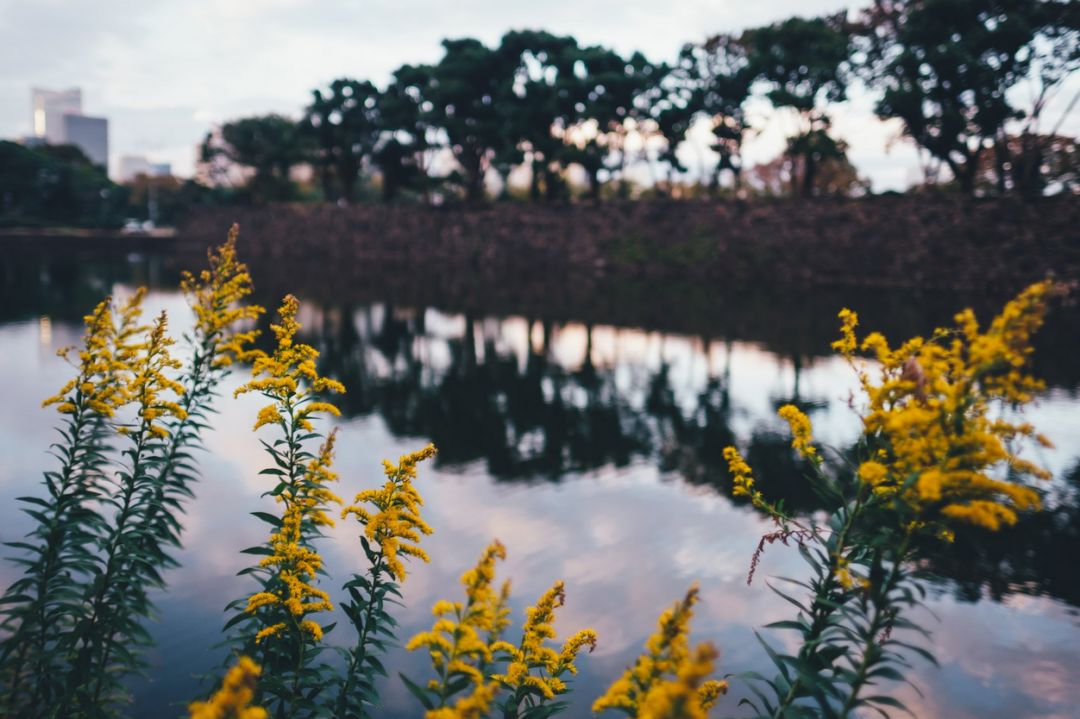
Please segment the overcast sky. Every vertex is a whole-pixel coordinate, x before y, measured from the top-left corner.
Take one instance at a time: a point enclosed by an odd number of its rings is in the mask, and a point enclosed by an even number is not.
[[[171,162],[177,174],[192,172],[196,145],[211,124],[248,114],[276,112],[297,116],[315,87],[341,76],[368,78],[383,86],[393,69],[405,62],[435,62],[439,57],[443,37],[473,36],[493,44],[508,29],[539,28],[574,36],[584,44],[603,44],[624,52],[639,49],[655,61],[673,59],[682,43],[777,20],[798,13],[806,16],[860,5],[846,0],[547,0],[141,0],[0,0],[0,137],[13,138],[28,134],[31,128],[30,87],[83,88],[85,113],[109,117],[112,162],[124,154],[145,154],[153,160]],[[920,178],[913,148],[894,142],[899,128],[873,120],[871,98],[861,96],[835,114],[837,133],[849,141],[855,166],[873,179],[876,190],[904,186]],[[783,122],[774,123],[750,145],[747,152],[751,161],[769,159],[782,147]]]

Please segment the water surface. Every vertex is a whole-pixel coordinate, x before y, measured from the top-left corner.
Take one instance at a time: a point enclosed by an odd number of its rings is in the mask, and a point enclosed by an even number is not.
[[[321,349],[321,371],[346,383],[337,465],[343,497],[380,482],[380,461],[435,441],[441,453],[418,480],[434,535],[426,544],[432,564],[414,567],[407,583],[402,635],[428,627],[434,600],[459,596],[458,578],[493,537],[509,548],[499,576],[513,578],[515,620],[557,578],[567,583],[567,602],[557,621],[562,636],[588,625],[601,635],[596,653],[582,658],[570,716],[585,717],[593,700],[638,653],[658,614],[696,581],[703,591],[693,633],[721,647],[721,672],[770,671],[752,629],[789,616],[788,607],[764,586],[770,575],[798,575],[802,563],[794,550],[771,546],[752,586],[746,584],[750,556],[769,523],[747,506],[732,500],[719,450],[732,441],[746,450],[764,491],[807,513],[817,507],[787,446],[776,408],[791,401],[808,410],[820,439],[841,448],[856,437],[859,422],[847,405],[855,385],[847,365],[827,353],[841,302],[861,311],[868,327],[882,326],[894,336],[926,332],[969,301],[984,309],[997,298],[822,293],[798,297],[764,293],[741,299],[697,288],[659,293],[633,287],[608,304],[554,302],[558,315],[474,293],[468,302],[413,301],[374,282],[353,286],[333,277],[290,276],[289,268],[256,267],[260,299],[271,306],[288,290],[301,296],[305,339]],[[920,717],[1070,717],[1080,705],[1080,576],[1074,560],[1080,547],[1080,369],[1075,362],[1077,311],[1061,310],[1042,338],[1035,362],[1050,386],[1029,417],[1058,447],[1031,455],[1055,472],[1046,488],[1049,510],[1002,535],[970,535],[933,562],[932,598],[919,619],[932,629],[940,670],[919,663],[913,689],[892,688]],[[178,258],[94,252],[75,256],[45,250],[0,263],[0,373],[7,381],[0,408],[0,539],[14,541],[30,528],[13,497],[38,492],[56,414],[39,406],[70,374],[54,350],[79,341],[81,316],[102,296],[150,284],[149,309],[167,308],[176,334],[190,323],[182,297],[174,290]],[[234,374],[217,405],[221,415],[201,457],[201,480],[185,521],[185,545],[159,606],[149,680],[134,682],[133,717],[169,716],[200,691],[196,676],[218,665],[224,604],[253,590],[236,572],[248,562],[237,550],[265,541],[264,525],[246,512],[270,508],[261,447],[251,429],[260,398],[230,396],[244,378]],[[339,581],[364,567],[353,524],[342,523],[323,546],[328,569]],[[383,684],[387,718],[421,714],[396,679]],[[415,678],[426,678],[426,658],[395,651],[388,663]],[[14,579],[13,566],[2,564],[0,585]],[[737,690],[723,706],[736,715]],[[769,639],[790,646],[792,638],[781,633]]]

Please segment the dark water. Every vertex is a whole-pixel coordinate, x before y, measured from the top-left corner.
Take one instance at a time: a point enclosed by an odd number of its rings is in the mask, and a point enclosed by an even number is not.
[[[566,580],[568,598],[557,623],[562,636],[589,625],[601,635],[596,653],[581,660],[572,716],[587,716],[591,702],[637,653],[660,611],[697,581],[704,599],[694,623],[695,635],[719,644],[722,672],[769,671],[751,629],[788,616],[788,607],[763,586],[767,576],[801,573],[797,552],[770,547],[753,587],[745,584],[749,558],[768,523],[747,506],[732,501],[719,451],[732,440],[747,450],[763,491],[809,513],[816,507],[788,450],[776,407],[794,401],[809,412],[821,440],[842,447],[857,435],[858,421],[846,404],[854,382],[846,365],[827,354],[841,303],[860,311],[867,327],[885,329],[893,337],[925,332],[967,303],[992,308],[994,298],[827,292],[798,296],[767,292],[735,297],[710,288],[623,287],[574,304],[573,289],[554,285],[527,296],[550,296],[554,314],[510,291],[474,291],[443,300],[436,291],[383,289],[377,279],[353,283],[336,275],[316,276],[270,265],[254,268],[262,302],[271,306],[288,290],[301,296],[305,339],[321,350],[322,371],[345,382],[338,462],[343,497],[380,482],[379,461],[435,441],[441,452],[435,465],[423,467],[419,484],[435,534],[426,545],[433,563],[415,567],[405,587],[404,637],[429,625],[432,602],[459,596],[458,577],[493,537],[510,551],[500,576],[514,578],[515,617],[556,579]],[[1057,443],[1057,449],[1032,455],[1056,474],[1046,487],[1048,510],[1006,533],[962,535],[948,556],[934,557],[931,609],[918,617],[933,633],[940,670],[921,664],[914,681],[924,696],[907,687],[890,688],[922,717],[1072,717],[1080,704],[1080,417],[1077,309],[1059,311],[1043,335],[1035,361],[1050,388],[1028,417]],[[172,257],[41,251],[0,262],[0,374],[6,381],[0,412],[0,539],[14,541],[29,528],[12,498],[37,491],[55,416],[39,406],[69,375],[54,350],[79,341],[81,315],[103,295],[151,285],[150,308],[167,307],[177,334],[190,320],[175,289],[178,260]],[[230,398],[235,376],[217,406],[221,413],[201,461],[202,480],[185,522],[185,547],[159,604],[150,680],[134,683],[134,717],[170,716],[199,690],[193,676],[217,666],[224,604],[252,590],[235,572],[247,564],[238,549],[264,542],[264,525],[246,512],[266,507],[263,453],[251,428],[259,400]],[[328,569],[338,579],[364,566],[352,526],[340,525],[323,547]],[[401,684],[388,680],[383,687],[388,717],[420,716]],[[398,651],[388,661],[414,678],[425,678],[426,660]],[[12,581],[13,567],[3,564],[0,585]],[[736,716],[737,690],[723,706]]]

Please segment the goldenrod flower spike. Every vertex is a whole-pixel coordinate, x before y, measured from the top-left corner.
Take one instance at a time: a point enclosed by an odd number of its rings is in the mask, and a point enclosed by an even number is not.
[[[726,684],[718,681],[706,682],[707,678],[714,673],[714,662],[718,655],[717,651],[710,643],[703,643],[695,648],[678,668],[674,680],[660,682],[653,685],[642,700],[636,715],[637,719],[705,719],[709,708],[714,704],[719,694],[726,691]]]
[[[565,673],[576,674],[577,669],[574,663],[581,648],[588,646],[590,652],[594,649],[597,641],[596,633],[590,629],[580,631],[568,640],[558,653],[546,643],[551,640],[557,636],[554,628],[555,610],[565,602],[564,582],[558,581],[540,597],[536,605],[527,609],[521,644],[516,647],[505,642],[492,643],[492,650],[505,652],[510,659],[506,672],[492,677],[508,688],[514,689],[529,687],[538,690],[545,699],[553,699],[567,690],[566,684],[560,677]],[[532,673],[534,669],[539,670],[536,674]]]
[[[499,608],[504,600],[492,589],[496,561],[506,557],[505,547],[495,539],[484,551],[475,567],[464,574],[461,579],[467,596],[464,603],[441,600],[432,607],[436,620],[430,631],[417,634],[405,645],[408,652],[426,647],[439,678],[428,686],[441,698],[443,705],[425,714],[426,719],[453,719],[459,717],[481,717],[488,710],[499,687],[498,681],[488,681],[481,668],[492,661],[493,650],[483,635],[495,632],[501,619]],[[473,690],[450,707],[444,706],[450,695],[450,682],[456,678],[465,678]]]
[[[238,332],[235,327],[242,322],[257,319],[265,310],[261,306],[240,304],[253,290],[247,266],[237,260],[236,243],[240,227],[234,223],[230,230],[226,242],[215,250],[208,251],[208,269],[202,270],[197,276],[185,271],[182,276],[181,288],[194,312],[199,333],[211,344],[215,367],[224,367],[236,362],[250,361],[257,355],[246,347],[259,335],[257,331]]]
[[[715,650],[707,645],[699,646],[692,654],[689,647],[689,625],[698,596],[698,587],[692,586],[682,600],[663,613],[659,619],[657,631],[647,640],[645,653],[593,703],[592,712],[597,713],[610,709],[622,710],[635,717],[693,717],[704,716],[700,701],[696,699],[698,690],[712,671],[712,663],[716,656]],[[685,713],[667,713],[673,707]]]
[[[277,340],[277,349],[270,355],[260,351],[247,352],[245,357],[253,359],[252,379],[233,392],[235,396],[250,392],[259,392],[275,402],[261,409],[254,430],[268,424],[288,420],[300,429],[311,430],[310,416],[321,413],[339,416],[341,412],[333,404],[315,399],[319,393],[327,392],[344,393],[345,389],[340,382],[322,377],[317,373],[315,361],[320,353],[312,347],[294,340],[301,324],[296,320],[300,303],[293,295],[286,295],[279,310],[280,323],[270,326]]]
[[[169,347],[175,343],[167,334],[167,315],[163,310],[153,325],[143,350],[132,360],[130,369],[132,374],[127,391],[132,401],[136,404],[143,431],[154,437],[163,438],[168,437],[168,430],[158,421],[167,416],[183,419],[187,412],[175,401],[163,398],[165,392],[180,397],[185,391],[182,385],[166,375],[166,371],[179,369],[182,363],[170,355]]]
[[[353,504],[342,511],[342,519],[353,514],[364,527],[367,539],[380,547],[388,570],[398,582],[405,582],[406,572],[400,556],[411,556],[429,562],[428,554],[419,546],[421,535],[430,535],[433,529],[419,516],[423,500],[413,484],[416,474],[416,465],[420,462],[435,456],[436,448],[430,444],[419,451],[400,457],[397,466],[384,460],[385,485],[379,490],[365,490],[357,494]],[[360,505],[370,504],[374,511]]]
[[[189,719],[268,719],[268,714],[265,709],[251,705],[254,698],[255,688],[262,669],[253,660],[246,656],[241,656],[236,664],[228,670],[221,688],[206,702],[195,702],[189,705]]]
[[[808,417],[794,405],[788,404],[781,407],[777,414],[789,424],[793,437],[792,446],[803,458],[820,463],[820,458],[817,454],[817,450],[813,445],[812,426]]]
[[[1025,437],[1045,443],[1030,425],[995,418],[994,403],[1021,405],[1031,401],[1044,385],[1024,371],[1031,353],[1031,336],[1043,322],[1049,299],[1062,290],[1049,281],[1033,284],[1007,305],[983,332],[970,309],[956,314],[954,330],[938,329],[929,340],[917,337],[894,349],[883,336],[875,332],[864,339],[860,348],[873,354],[880,365],[876,382],[863,367],[858,370],[867,405],[863,418],[864,434],[883,449],[858,467],[858,477],[873,488],[874,493],[910,507],[919,519],[918,527],[956,520],[993,530],[1016,522],[1018,512],[1040,507],[1039,495],[1030,486],[992,476],[1005,467],[1014,479],[1049,477],[1047,471],[1018,455],[1012,440]],[[844,327],[837,348],[851,359],[855,321],[853,313],[843,314]]]
[[[107,298],[97,305],[84,319],[86,327],[82,347],[77,353],[77,375],[63,386],[56,394],[43,402],[42,406],[56,405],[59,412],[66,414],[74,413],[78,404],[107,419],[114,416],[116,409],[130,401],[129,384],[132,363],[143,346],[137,337],[148,328],[139,324],[141,304],[146,292],[145,288],[140,288],[114,312],[112,298]],[[73,348],[64,348],[58,351],[59,356],[72,362]]]

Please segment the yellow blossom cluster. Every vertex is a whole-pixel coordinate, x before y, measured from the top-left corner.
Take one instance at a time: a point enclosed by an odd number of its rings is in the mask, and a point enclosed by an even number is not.
[[[300,303],[293,295],[286,295],[279,310],[280,323],[271,325],[277,341],[277,347],[271,355],[257,350],[250,353],[253,363],[252,371],[253,379],[237,389],[235,395],[251,392],[258,392],[274,401],[260,410],[254,430],[267,424],[288,422],[295,428],[311,430],[310,416],[323,412],[339,417],[340,411],[333,404],[316,400],[317,394],[323,392],[344,393],[345,389],[340,382],[319,376],[315,362],[319,352],[309,345],[295,341],[295,336],[301,326],[296,318]]]
[[[420,450],[400,457],[397,466],[386,460],[383,464],[386,481],[381,489],[365,490],[357,494],[353,504],[342,511],[342,519],[353,514],[363,527],[368,540],[378,545],[389,572],[401,583],[407,577],[401,556],[412,556],[427,562],[429,558],[427,554],[419,545],[421,534],[430,535],[433,529],[419,516],[423,500],[413,483],[417,475],[416,466],[420,462],[436,455],[435,445],[430,444]],[[361,506],[368,503],[373,506],[374,512]]]
[[[794,405],[788,404],[781,407],[777,414],[789,424],[793,436],[792,447],[802,456],[806,459],[814,461],[820,461],[816,449],[813,445],[812,426],[808,417]]]
[[[716,650],[708,643],[697,646],[692,652],[689,643],[689,627],[699,590],[695,586],[690,588],[684,598],[661,615],[656,632],[647,640],[646,651],[593,705],[592,709],[595,714],[610,709],[620,710],[636,717],[679,719],[704,717],[719,695],[727,691],[727,682],[706,679],[713,671],[713,663],[717,655]]]
[[[246,347],[259,335],[256,330],[240,332],[235,328],[239,323],[256,319],[266,310],[258,305],[243,305],[243,300],[252,293],[251,278],[246,265],[237,260],[236,245],[239,228],[235,223],[230,230],[226,242],[216,249],[208,251],[208,268],[201,271],[197,276],[185,271],[181,280],[181,287],[195,315],[197,329],[213,356],[212,364],[216,367],[226,367],[236,362],[248,361],[258,356]]]
[[[336,427],[327,436],[316,455],[310,460],[305,469],[303,479],[293,487],[289,487],[280,495],[279,499],[299,507],[302,516],[316,526],[334,526],[334,520],[327,512],[326,507],[330,504],[341,504],[342,500],[328,488],[327,483],[338,481],[338,475],[332,469],[337,433]]]
[[[505,547],[496,539],[485,549],[476,566],[460,578],[466,593],[466,602],[439,601],[431,608],[436,620],[430,631],[417,634],[405,645],[408,652],[426,647],[439,677],[428,686],[444,700],[448,698],[451,684],[463,678],[473,689],[450,706],[441,706],[424,714],[426,719],[460,719],[483,716],[488,710],[500,686],[498,682],[487,678],[483,669],[493,660],[491,642],[505,626],[505,598],[509,591],[507,586],[501,594],[493,588],[496,561],[506,558]]]
[[[660,682],[654,685],[643,698],[636,714],[637,719],[705,719],[709,710],[727,689],[726,682],[706,679],[714,673],[714,663],[719,654],[711,643],[703,643],[693,649],[685,662],[680,665],[673,680]]]
[[[299,628],[317,640],[321,639],[323,630],[316,622],[302,618],[311,613],[334,610],[327,593],[310,584],[322,566],[322,560],[319,554],[301,542],[301,527],[304,511],[300,504],[292,504],[286,509],[280,529],[270,536],[271,555],[266,557],[260,562],[260,566],[277,568],[277,585],[274,591],[261,591],[249,597],[246,611],[252,614],[265,606],[283,606]],[[256,643],[285,631],[289,626],[284,622],[276,622],[259,631],[255,639]]]
[[[858,476],[880,496],[895,497],[914,509],[924,521],[957,520],[994,530],[1015,522],[1019,511],[1038,508],[1040,500],[1034,488],[991,475],[1006,471],[1011,478],[1048,478],[1046,470],[1017,455],[1014,440],[1028,437],[1045,446],[1050,443],[1029,424],[1006,421],[993,411],[1000,405],[1020,406],[1031,401],[1043,385],[1025,371],[1032,348],[1031,337],[1043,321],[1049,299],[1060,290],[1050,281],[1034,284],[1010,302],[984,332],[969,309],[956,315],[956,329],[938,329],[928,340],[917,336],[894,350],[880,333],[871,333],[859,344],[854,333],[858,317],[847,309],[841,313],[841,339],[833,345],[855,365],[855,348],[871,353],[880,367],[876,380],[864,366],[856,366],[867,404],[863,419],[864,431],[872,446],[879,445],[883,448],[857,468]]]
[[[128,382],[131,369],[130,364],[138,349],[132,338],[147,329],[139,324],[141,304],[146,292],[145,288],[140,288],[120,307],[114,316],[112,298],[107,298],[98,304],[84,319],[86,329],[83,338],[83,346],[77,353],[77,376],[70,380],[53,396],[45,400],[42,406],[56,405],[59,412],[73,415],[79,407],[83,407],[105,418],[113,417],[117,409],[130,400]],[[73,364],[73,348],[61,348],[57,354]]]
[[[249,657],[241,656],[236,664],[228,670],[221,688],[206,702],[194,702],[189,705],[189,719],[267,719],[269,715],[265,709],[252,705],[257,680],[261,672],[260,666]]]
[[[168,431],[159,421],[169,415],[183,420],[187,413],[176,401],[165,398],[168,392],[180,397],[185,391],[182,385],[166,375],[166,371],[179,369],[182,363],[170,355],[169,348],[175,342],[167,334],[167,316],[163,310],[153,325],[145,342],[138,346],[139,352],[130,362],[131,377],[127,391],[132,402],[136,403],[143,431],[154,437],[163,438],[168,436]]]
[[[595,631],[589,629],[581,630],[566,641],[559,652],[547,645],[547,641],[555,639],[556,632],[553,626],[555,610],[565,602],[565,590],[563,581],[558,581],[539,599],[536,605],[527,609],[520,646],[514,646],[506,642],[492,643],[492,651],[505,652],[510,659],[506,672],[492,677],[506,687],[513,689],[529,687],[538,690],[545,699],[551,699],[567,690],[566,683],[560,678],[564,673],[577,674],[577,668],[574,663],[581,649],[588,645],[590,653],[595,649],[597,638]]]

